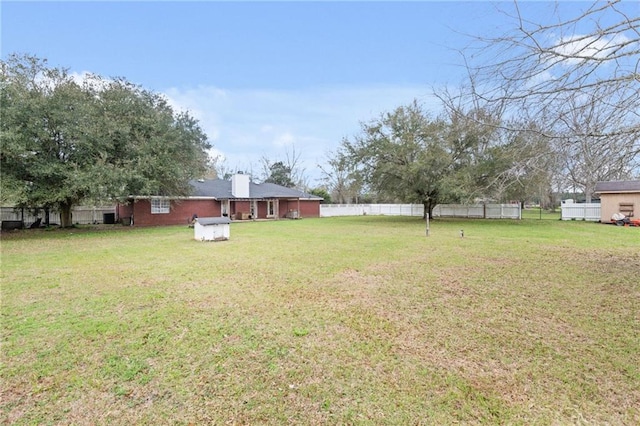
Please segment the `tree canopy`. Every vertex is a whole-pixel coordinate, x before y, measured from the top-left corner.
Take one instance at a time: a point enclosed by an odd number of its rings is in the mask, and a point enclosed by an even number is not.
[[[319,188],[314,188],[309,190],[309,194],[315,195],[319,197],[322,197],[323,199],[322,203],[328,204],[332,204],[332,199],[330,194],[326,189],[322,187],[317,187]]]
[[[408,106],[398,107],[394,112],[384,114],[378,119],[362,125],[361,133],[351,141],[347,139],[343,140],[341,147],[341,154],[356,170],[356,174],[369,189],[388,200],[421,203],[425,205],[425,212],[431,213],[433,208],[444,197],[448,189],[447,184],[454,177],[456,155],[455,148],[449,144],[445,134],[445,128],[441,120],[431,120],[416,101]]]
[[[543,204],[554,194],[572,189],[583,192],[588,202],[597,181],[635,178],[640,172],[640,80],[638,71],[640,52],[639,18],[623,1],[587,4],[581,14],[565,19],[550,15],[547,24],[533,22],[521,13],[517,2],[500,8],[512,7],[513,26],[505,35],[491,38],[478,36],[461,53],[468,72],[467,79],[459,88],[448,87],[435,92],[447,112],[436,119],[429,118],[416,104],[400,107],[362,126],[360,134],[342,142],[341,147],[323,170],[323,177],[333,194],[344,194],[346,188],[358,188],[386,201],[422,202],[430,209],[436,202],[461,202],[483,199],[507,201],[537,199]]]
[[[326,165],[318,164],[318,168],[321,172],[324,185],[330,193],[332,202],[342,204],[346,204],[352,202],[357,202],[360,195],[361,186],[361,182],[357,173],[357,166],[347,157],[343,151],[338,150],[337,152],[327,152]],[[349,143],[347,139],[343,139],[342,144],[343,146]]]
[[[144,89],[123,79],[106,79],[96,75],[75,78],[64,69],[49,67],[46,61],[35,57],[13,55],[1,63],[2,68],[0,92],[2,153],[0,157],[2,193],[18,206],[49,208],[61,211],[61,226],[71,226],[71,207],[86,201],[94,202],[123,199],[131,195],[187,195],[190,189],[188,182],[206,172],[209,143],[197,121],[186,112],[175,113],[163,96]]]
[[[300,190],[305,191],[309,189],[305,170],[300,163],[301,153],[296,149],[295,144],[286,150],[283,159],[271,159],[265,156],[261,157],[262,169],[262,182],[272,183],[291,188],[296,188]]]
[[[269,174],[264,182],[277,184],[283,186],[290,188],[296,186],[291,177],[292,171],[290,167],[286,165],[281,161],[277,161],[269,165]]]
[[[518,200],[523,202],[528,194],[547,182],[546,171],[538,168],[540,156],[544,156],[547,151],[547,140],[541,137],[535,138],[530,133],[504,131],[499,117],[488,111],[481,109],[466,111],[462,109],[451,110],[448,116],[433,118],[415,101],[408,105],[399,107],[392,112],[381,115],[378,119],[362,124],[361,132],[350,140],[344,139],[332,163],[340,166],[337,171],[350,173],[342,173],[341,185],[345,187],[362,183],[366,190],[377,195],[377,199],[388,202],[401,202],[422,203],[425,207],[425,213],[431,214],[436,204],[446,202],[466,202],[478,200]]]

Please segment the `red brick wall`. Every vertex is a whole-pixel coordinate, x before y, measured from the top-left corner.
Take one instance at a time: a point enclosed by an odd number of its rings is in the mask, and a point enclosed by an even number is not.
[[[297,205],[292,205],[295,203],[285,200],[279,200],[278,210],[278,214],[280,218],[286,218],[288,213],[290,209],[295,210],[297,209]]]
[[[230,208],[231,212],[229,212],[233,215],[234,214],[238,215],[236,219],[240,219],[240,213],[245,213],[249,214],[251,210],[250,203],[250,201],[231,201],[230,204],[231,204]]]
[[[315,218],[320,217],[320,201],[305,200],[301,200],[299,205],[300,207],[299,211],[300,217],[305,218],[309,218],[313,217]]]
[[[133,204],[118,204],[116,207],[116,220],[120,221],[123,218],[131,217],[133,214]]]
[[[299,217],[302,218],[320,217],[320,205],[319,201],[303,200],[298,201],[296,200],[292,201],[288,200],[280,200],[279,205],[279,217],[286,218],[290,210],[298,210]]]
[[[188,224],[193,214],[203,217],[221,217],[221,202],[213,200],[180,200],[171,202],[170,214],[151,214],[151,205],[149,199],[135,201],[131,204],[117,206],[117,215],[118,219],[133,217],[134,226],[147,226]],[[300,218],[320,217],[320,201],[303,200],[299,201],[279,200],[279,218],[286,218],[290,210],[298,210]],[[250,213],[250,201],[232,201],[230,207],[230,214],[235,214],[241,212]],[[259,201],[258,206],[258,218],[266,218],[267,210],[267,201]]]
[[[133,218],[135,226],[175,225],[182,224],[187,225],[190,221],[194,213],[199,217],[221,217],[221,207],[219,201],[211,200],[179,200],[171,202],[170,213],[166,214],[151,214],[151,207],[150,200],[138,200],[133,205]]]

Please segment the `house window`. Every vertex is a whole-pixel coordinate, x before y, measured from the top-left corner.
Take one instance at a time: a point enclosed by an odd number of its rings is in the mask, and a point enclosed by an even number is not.
[[[170,213],[170,200],[166,199],[156,198],[152,198],[151,201],[151,213],[154,214],[166,214]]]
[[[634,215],[634,204],[632,203],[620,203],[619,206],[619,212],[627,217],[633,217]]]
[[[272,200],[268,200],[267,203],[267,217],[271,217],[275,216],[275,202]]]

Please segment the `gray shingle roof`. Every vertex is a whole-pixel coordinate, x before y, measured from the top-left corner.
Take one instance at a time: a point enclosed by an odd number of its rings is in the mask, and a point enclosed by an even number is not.
[[[298,190],[270,183],[264,183],[258,184],[250,182],[249,193],[251,199],[278,198],[296,198],[318,200],[322,200],[322,197],[318,197]],[[232,185],[231,181],[219,179],[213,179],[209,180],[197,180],[189,182],[193,188],[191,197],[213,197],[217,199],[237,199],[232,194]]]
[[[594,193],[622,192],[640,192],[640,180],[635,181],[611,181],[597,182]]]

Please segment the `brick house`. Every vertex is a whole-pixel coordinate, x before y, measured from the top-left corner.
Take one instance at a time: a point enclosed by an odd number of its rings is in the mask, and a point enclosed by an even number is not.
[[[228,217],[233,220],[269,219],[315,217],[319,217],[322,198],[293,189],[270,183],[257,184],[250,181],[249,175],[237,174],[230,180],[215,179],[191,181],[192,193],[186,197],[130,197],[127,202],[116,205],[116,220],[138,226],[173,225],[190,223],[193,217]]]

